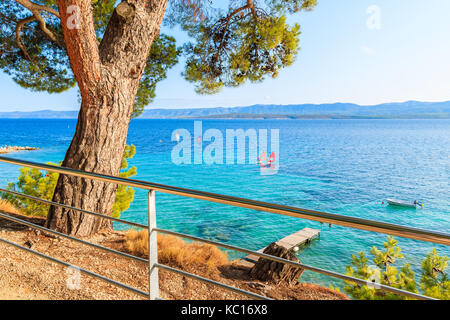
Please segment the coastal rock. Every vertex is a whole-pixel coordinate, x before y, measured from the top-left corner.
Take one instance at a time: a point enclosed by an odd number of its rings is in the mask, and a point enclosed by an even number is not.
[[[3,146],[5,147],[0,147],[0,154],[4,154],[12,152],[20,151],[24,151],[39,150],[39,148],[29,147],[9,146]]]
[[[260,258],[250,271],[250,275],[257,280],[277,283],[284,282],[288,284],[296,284],[304,272],[304,269],[295,267],[270,260]],[[263,252],[263,253],[275,256],[296,262],[301,262],[292,251],[280,246],[274,242],[269,245]]]

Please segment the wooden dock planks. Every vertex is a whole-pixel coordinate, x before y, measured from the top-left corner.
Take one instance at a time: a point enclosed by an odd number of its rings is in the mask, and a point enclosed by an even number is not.
[[[276,242],[277,245],[282,246],[287,249],[291,250],[301,245],[309,243],[312,240],[317,237],[320,237],[320,230],[308,228],[305,228],[284,238]],[[251,254],[246,257],[245,260],[253,262],[258,262],[259,257]],[[262,253],[266,247],[256,251]]]

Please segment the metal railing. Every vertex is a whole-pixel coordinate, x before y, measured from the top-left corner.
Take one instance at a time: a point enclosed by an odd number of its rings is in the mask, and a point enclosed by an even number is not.
[[[148,190],[148,225],[136,223],[73,207],[17,192],[0,188],[0,192],[4,192],[18,197],[22,197],[48,205],[56,206],[84,214],[92,215],[116,222],[147,229],[149,233],[149,258],[145,259],[131,255],[82,240],[11,216],[4,212],[0,212],[1,218],[78,242],[111,253],[130,259],[148,264],[149,272],[149,292],[145,292],[87,270],[77,267],[82,272],[151,299],[160,299],[158,270],[160,269],[175,273],[223,288],[256,299],[270,299],[261,295],[234,287],[158,263],[157,248],[157,233],[163,233],[195,241],[201,242],[252,255],[265,259],[301,268],[321,274],[363,285],[374,285],[369,281],[350,276],[251,250],[164,229],[157,228],[155,199],[156,191],[239,207],[251,209],[326,223],[403,237],[446,245],[450,245],[450,234],[370,220],[322,212],[229,196],[130,179],[88,172],[0,156],[0,162],[17,165],[89,179]],[[377,283],[375,288],[411,298],[433,300],[430,297]],[[65,266],[72,266],[66,262],[51,257],[3,239],[0,241]]]

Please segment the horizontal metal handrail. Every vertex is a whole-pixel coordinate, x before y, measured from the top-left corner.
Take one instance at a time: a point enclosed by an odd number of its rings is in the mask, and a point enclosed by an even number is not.
[[[153,228],[152,230],[163,233],[218,246],[229,249],[249,254],[253,254],[259,257],[301,268],[344,280],[366,285],[369,283],[364,280],[352,277],[331,271],[326,270],[299,263],[278,257],[239,247],[226,244],[193,236],[158,228]],[[45,232],[49,232],[81,243],[87,245],[129,258],[135,259],[142,262],[148,262],[148,260],[133,256],[111,249],[94,244],[57,232],[23,220],[5,215],[0,210],[0,218],[2,218],[40,230]],[[155,264],[159,268],[178,273],[194,279],[215,285],[239,293],[258,299],[269,299],[269,298],[240,289],[212,280],[193,274],[164,265],[160,264]],[[425,300],[435,300],[435,299],[422,295],[380,284],[376,284],[379,289],[406,296],[413,298]],[[0,239],[2,241],[33,253],[37,254],[50,260],[56,262],[69,266],[69,264],[42,254],[36,251],[26,248],[3,239]],[[116,283],[112,280],[80,268],[84,272],[108,281]],[[147,294],[126,285],[120,284],[120,286],[133,289],[132,291],[145,295]]]
[[[334,214],[287,206],[242,198],[195,190],[124,178],[83,171],[16,159],[0,156],[0,162],[8,163],[33,168],[95,180],[151,190],[198,199],[267,212],[288,216],[327,223],[364,230],[392,235],[446,245],[450,245],[450,234],[388,223],[365,219]]]
[[[155,266],[156,267],[172,272],[180,274],[187,277],[207,283],[220,287],[224,288],[231,291],[245,295],[249,297],[254,298],[260,300],[274,300],[267,297],[248,291],[244,290],[231,286],[222,283],[206,278],[184,271],[165,265],[157,263]]]
[[[171,235],[191,240],[209,244],[240,252],[255,255],[262,258],[300,268],[336,278],[346,281],[350,281],[356,283],[364,285],[368,285],[368,281],[339,273],[315,267],[307,265],[275,256],[239,247],[197,237],[181,233],[159,228],[153,228],[152,230],[165,234]],[[403,290],[378,283],[374,284],[370,283],[378,289],[413,298],[423,300],[436,300],[436,299],[423,295]]]
[[[0,210],[0,218],[1,218],[24,225],[29,227],[56,235],[65,238],[69,239],[73,241],[105,251],[128,258],[141,262],[146,262],[147,264],[148,260],[119,251],[105,247],[86,241],[64,234],[32,223],[11,216],[2,210]]]
[[[55,263],[68,267],[73,267],[77,268],[81,272],[112,284],[120,287],[127,290],[143,296],[147,298],[148,297],[148,293],[139,289],[132,287],[117,281],[111,279],[90,271],[68,263],[58,259],[49,256],[28,248],[22,246],[4,239],[0,238],[0,242],[2,242],[15,247],[24,251],[31,253]]]
[[[148,225],[141,224],[128,221],[121,219],[115,218],[97,213],[81,209],[47,200],[17,192],[1,188],[0,189],[0,193],[6,193],[14,195],[25,198],[42,203],[59,207],[71,210],[90,215],[93,215],[98,217],[103,218],[116,222],[126,224],[137,227],[147,229]]]

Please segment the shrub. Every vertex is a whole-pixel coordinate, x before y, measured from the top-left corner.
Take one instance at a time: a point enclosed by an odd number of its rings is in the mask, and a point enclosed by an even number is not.
[[[20,169],[20,175],[17,179],[18,183],[9,183],[6,189],[19,192],[32,196],[47,200],[51,200],[53,196],[56,185],[59,175],[58,173],[48,172],[49,173],[36,169],[24,167]],[[49,206],[33,200],[25,198],[21,198],[7,193],[2,193],[1,197],[12,204],[26,215],[47,217]],[[47,163],[51,165],[57,165],[53,163]]]
[[[132,201],[133,201],[135,192],[133,188],[123,185],[119,185],[117,189],[116,195],[115,202],[112,209],[112,217],[116,218],[120,218],[121,213],[125,211],[129,208]],[[128,169],[128,160],[134,157],[136,153],[136,147],[133,145],[130,146],[126,145],[125,150],[122,162],[121,169],[119,176],[123,178],[129,178],[137,174],[137,168],[134,166]]]
[[[388,292],[383,291],[375,287],[377,283],[416,293],[418,292],[414,273],[411,269],[410,264],[405,264],[398,270],[394,265],[398,259],[403,259],[403,255],[394,238],[390,235],[384,245],[384,251],[374,247],[369,251],[373,256],[373,266],[369,266],[369,261],[364,252],[360,252],[358,256],[352,255],[351,266],[347,266],[347,275],[356,277],[368,281],[367,285],[361,285],[348,281],[343,289],[355,299],[366,300],[409,299],[407,297]],[[439,299],[446,299],[450,298],[450,282],[445,272],[447,265],[448,257],[440,257],[435,249],[422,261],[422,275],[420,281],[420,287],[424,294]],[[373,285],[369,285],[369,282],[373,282]]]
[[[444,272],[448,265],[448,257],[440,257],[436,249],[433,249],[425,258],[422,263],[422,276],[420,280],[422,290],[424,294],[438,299],[446,300],[450,300],[450,281],[448,275]]]

